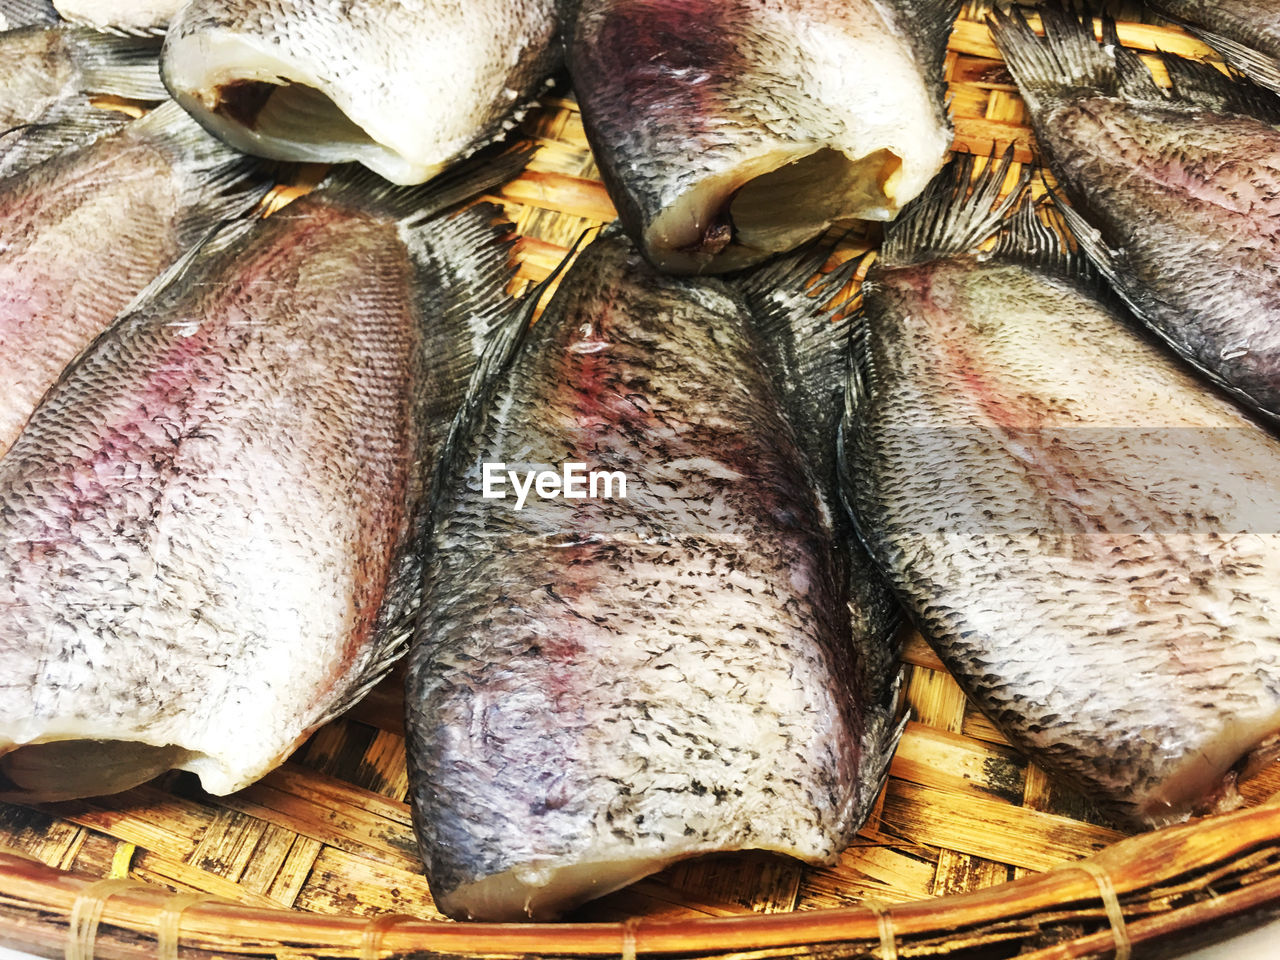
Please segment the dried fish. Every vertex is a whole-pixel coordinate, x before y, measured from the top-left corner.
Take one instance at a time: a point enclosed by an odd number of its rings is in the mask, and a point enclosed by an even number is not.
[[[341,172],[328,184],[265,221],[245,220],[221,230],[161,278],[62,376],[0,465],[0,795],[27,801],[122,790],[171,767],[194,771],[212,793],[234,792],[275,767],[309,732],[359,698],[391,665],[406,641],[419,595],[424,494],[435,457],[476,360],[492,312],[505,309],[509,250],[489,204],[449,217],[440,210],[516,172],[525,158],[514,155],[430,190],[397,191],[365,172]]]
[[[1211,66],[1167,55],[1161,57],[1174,83],[1171,92],[1159,88],[1137,54],[1120,45],[1113,22],[1105,19],[1103,43],[1095,41],[1091,24],[1056,3],[1040,8],[1048,36],[1038,39],[1020,14],[996,15],[994,35],[1029,107],[1040,149],[1075,207],[1064,211],[1081,245],[1141,319],[1183,356],[1247,403],[1275,417],[1280,415],[1280,130],[1280,102],[1264,90],[1226,78]]]
[[[943,164],[952,137],[944,104],[943,58],[961,0],[801,0],[779,4],[757,0],[579,0],[566,49],[588,139],[627,231],[655,265],[675,273],[714,273],[736,269],[798,246],[838,219],[889,220],[922,189]]]
[[[899,729],[892,716],[897,669],[890,637],[897,615],[835,502],[833,437],[847,360],[846,333],[801,287],[826,254],[769,267],[735,289],[719,281],[671,278],[657,273],[614,227],[581,254],[537,325],[515,321],[495,343],[451,438],[437,490],[425,593],[408,672],[408,743],[415,822],[436,904],[453,916],[492,919],[551,917],[689,856],[755,847],[828,863],[850,842],[879,791]],[[828,296],[848,278],[847,270],[828,281]]]
[[[338,4],[314,0],[190,0],[173,22],[166,41],[163,63],[165,81],[175,98],[213,133],[245,152],[278,159],[331,162],[358,161],[395,183],[421,183],[484,145],[501,138],[542,90],[559,56],[555,0],[484,0],[463,4],[448,0],[384,0]]]
[[[948,668],[1001,732],[1053,775],[1083,790],[1124,822],[1151,826],[1239,803],[1235,777],[1275,758],[1280,742],[1280,642],[1274,615],[1280,592],[1280,442],[1203,384],[1128,316],[1079,253],[1068,252],[1059,233],[1037,219],[1029,202],[1004,223],[994,251],[977,252],[1008,206],[994,201],[1006,170],[996,163],[967,200],[969,165],[945,172],[923,201],[894,225],[863,289],[862,325],[842,440],[847,489],[863,538]]]

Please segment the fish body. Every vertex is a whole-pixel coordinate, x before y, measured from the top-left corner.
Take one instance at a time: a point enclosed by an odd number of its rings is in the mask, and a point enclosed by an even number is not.
[[[943,163],[952,137],[944,103],[943,57],[959,3],[938,0],[581,0],[568,24],[566,52],[588,139],[627,232],[655,265],[674,273],[724,272],[751,264],[810,240],[836,219],[888,220],[927,183]]]
[[[95,108],[90,101],[94,95],[108,95],[151,102],[168,99],[159,75],[157,43],[105,35],[65,25],[36,24],[0,33],[0,178],[34,165],[62,151],[90,141],[123,125],[130,117],[118,111]]]
[[[1152,826],[1239,803],[1235,778],[1275,756],[1280,721],[1280,639],[1275,612],[1280,601],[1280,444],[1222,395],[1206,388],[1126,314],[1083,261],[1025,205],[1007,222],[994,253],[976,252],[996,224],[991,178],[966,202],[967,169],[904,218],[863,287],[864,327],[841,445],[849,473],[849,496],[862,536],[928,639],[971,698],[1016,747],[1129,825]]]
[[[97,0],[55,0],[54,4],[61,15],[67,20],[101,30],[134,35],[162,35],[171,19],[175,16],[182,4],[182,0],[114,0],[108,3]]]
[[[59,155],[25,172],[0,181],[0,457],[13,443],[38,402],[67,366],[152,280],[221,221],[247,212],[270,186],[254,164],[207,135],[172,102],[86,146]]]
[[[171,767],[194,771],[212,794],[238,790],[273,768],[316,726],[354,701],[389,668],[403,645],[418,596],[422,504],[433,457],[477,355],[487,310],[504,304],[508,249],[491,224],[496,208],[481,205],[456,219],[431,215],[436,195],[406,199],[350,172],[266,221],[243,221],[218,233],[163,277],[61,377],[0,465],[0,796],[25,801],[120,791]]]
[[[895,738],[890,675],[868,678],[866,648],[886,645],[895,617],[864,557],[845,550],[797,431],[742,296],[717,281],[680,280],[658,274],[613,228],[583,252],[538,323],[512,337],[511,353],[490,372],[452,436],[437,492],[423,606],[407,671],[408,744],[415,823],[436,904],[455,917],[504,920],[551,917],[691,855],[755,847],[828,863],[848,844],[878,792]],[[511,486],[505,499],[484,498],[486,462],[522,472],[577,463],[616,475],[610,495],[592,480],[585,497],[531,500],[517,510]],[[829,375],[814,392],[823,417],[837,410],[839,380]],[[809,304],[814,338],[836,326]],[[827,360],[844,364],[843,340],[831,336]],[[852,595],[849,579],[858,579],[867,603]]]
[[[1100,45],[1076,15],[1051,4],[1041,14],[1052,27],[1048,40],[1036,37],[1019,15],[997,14],[995,36],[1029,106],[1040,149],[1075,208],[1066,212],[1082,245],[1137,314],[1182,355],[1249,404],[1273,416],[1280,416],[1280,130],[1280,106],[1264,91],[1228,79],[1208,65],[1164,56],[1174,87],[1169,93],[1157,87],[1137,55],[1120,45],[1108,20],[1108,40]]]
[[[174,97],[213,133],[245,152],[279,159],[328,162],[359,161],[393,182],[407,184],[429,180],[450,164],[503,135],[542,89],[558,58],[556,0],[487,0],[465,4],[440,0],[415,0],[336,5],[318,0],[195,0],[185,5],[168,32],[163,59],[164,79]]]
[[[1219,3],[1202,0],[1152,0],[1151,7],[1162,14],[1183,22],[1207,43],[1223,54],[1227,61],[1259,83],[1280,92],[1280,3],[1251,0],[1223,0]]]

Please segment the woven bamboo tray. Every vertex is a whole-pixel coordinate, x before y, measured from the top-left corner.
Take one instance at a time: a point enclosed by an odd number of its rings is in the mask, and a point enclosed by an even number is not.
[[[1104,824],[1085,799],[1056,788],[992,729],[917,635],[907,639],[904,707],[911,715],[886,787],[860,837],[832,868],[813,868],[762,853],[689,861],[595,902],[561,924],[505,925],[445,923],[433,906],[410,828],[402,728],[402,671],[397,670],[352,712],[322,728],[283,766],[235,796],[206,796],[189,774],[174,774],[117,796],[36,807],[0,806],[0,943],[54,958],[186,958],[593,957],[836,958],[840,957],[1065,958],[1166,955],[1280,914],[1280,807],[1266,803],[1280,788],[1280,769],[1273,767],[1242,786],[1246,810],[1128,839]],[[519,229],[520,281],[543,280],[583,230],[615,216],[588,152],[575,103],[554,97],[525,126],[542,147],[528,170],[497,196]],[[957,25],[948,60],[958,149],[985,155],[1012,142],[1020,161],[1032,160],[1032,140],[1015,90],[981,21],[968,15]],[[1177,30],[1125,22],[1120,37],[1135,46],[1207,57],[1209,50]]]

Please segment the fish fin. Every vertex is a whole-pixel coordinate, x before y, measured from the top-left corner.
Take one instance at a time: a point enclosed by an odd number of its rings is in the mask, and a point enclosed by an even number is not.
[[[439,453],[435,469],[437,477],[449,477],[456,474],[467,446],[494,386],[501,380],[517,357],[533,322],[538,305],[543,296],[574,260],[585,243],[590,231],[584,231],[571,249],[546,279],[528,291],[518,300],[511,300],[506,307],[495,311],[485,338],[484,346],[467,382],[462,401],[454,417]],[[444,483],[432,483],[428,516],[432,525],[439,511],[439,505],[446,492]]]
[[[897,715],[898,694],[905,677],[905,669],[900,667],[895,675],[896,681],[888,692],[891,699],[866,712],[866,725],[861,744],[858,782],[854,792],[852,832],[861,828],[868,818],[888,778],[892,759],[911,716],[909,711],[898,720]]]
[[[1195,61],[1163,52],[1159,55],[1171,79],[1175,98],[1218,112],[1233,112],[1255,117],[1271,124],[1280,123],[1280,102],[1272,92],[1264,89],[1236,71],[1238,69],[1275,89],[1280,89],[1280,65],[1275,60],[1236,44],[1242,52],[1255,59],[1258,63],[1245,66],[1235,63],[1235,57],[1222,51],[1234,65],[1230,76],[1205,61]],[[1268,83],[1267,70],[1271,75]],[[1221,38],[1226,43],[1234,42]]]
[[[995,246],[986,257],[991,260],[1018,263],[1074,282],[1097,300],[1110,304],[1118,315],[1137,311],[1142,294],[1132,296],[1124,278],[1133,272],[1125,262],[1125,253],[1108,248],[1099,232],[1046,185],[1049,199],[1042,204],[1035,201],[1028,195],[1004,221]]]
[[[1030,179],[1030,169],[1023,167],[1014,188],[1002,202],[999,197],[1013,161],[1013,149],[1009,147],[998,162],[992,156],[978,177],[972,176],[976,158],[968,154],[957,154],[943,171],[934,178],[924,192],[907,206],[899,217],[888,226],[878,261],[888,267],[906,266],[953,254],[972,252],[996,231],[1006,211],[1017,201]]]
[[[913,50],[927,82],[932,86],[945,89],[945,61],[949,39],[957,19],[964,4],[964,0],[882,0],[882,5],[889,13],[895,27]]]
[[[410,523],[404,544],[397,548],[367,659],[354,670],[355,684],[329,712],[328,720],[357,703],[391,668],[407,649],[418,614],[427,547],[432,525],[428,501],[434,475],[441,467],[441,450],[491,332],[521,305],[506,292],[513,272],[514,229],[498,206],[483,202],[456,213],[448,213],[400,229],[415,266],[415,301],[423,331],[419,364],[432,389],[421,391],[411,416],[424,431],[418,443],[418,474],[411,478],[406,511]]]
[[[818,272],[834,250],[835,242],[819,240],[731,280],[747,303],[805,457],[812,466],[836,535],[849,601],[851,641],[856,651],[854,694],[863,713],[864,727],[861,744],[860,778],[847,819],[850,835],[863,824],[887,776],[889,761],[904,727],[895,718],[903,676],[897,632],[901,614],[887,584],[858,539],[840,494],[835,440],[842,412],[842,394],[850,378],[850,342],[862,314],[848,312],[851,301],[840,294],[853,281],[868,257],[853,257],[822,276]]]
[[[321,182],[311,196],[338,205],[355,205],[406,222],[427,220],[515,177],[523,170],[536,151],[536,146],[525,144],[465,165],[456,166],[427,183],[407,186],[393,184],[358,164],[345,164],[335,168]]]
[[[528,114],[540,106],[542,98],[548,94],[558,81],[552,76],[545,79],[542,86],[531,96],[511,108],[507,114],[492,124],[488,133],[481,133],[478,138],[460,153],[456,161],[469,160],[475,155],[503,143],[516,132]]]
[[[1048,272],[1087,280],[1092,284],[1102,284],[1092,260],[1094,256],[1109,264],[1114,254],[1102,243],[1100,235],[1083,221],[1077,212],[1069,208],[1069,216],[1090,232],[1087,240],[1079,239],[1080,234],[1066,223],[1068,215],[1051,206],[1043,219],[1038,213],[1036,202],[1028,195],[1024,195],[1016,208],[1003,221],[995,245],[987,256],[989,260],[1021,263]],[[1087,256],[1080,250],[1088,242],[1094,253]],[[1070,242],[1074,236],[1076,244]]]
[[[904,617],[889,585],[873,560],[848,496],[852,483],[845,446],[846,435],[867,397],[866,386],[870,375],[866,328],[860,309],[854,317],[844,403],[837,408],[834,449],[838,494],[845,517],[847,582],[853,641],[857,654],[855,687],[863,712],[863,732],[860,742],[860,771],[849,817],[850,834],[859,829],[866,820],[888,776],[890,761],[910,717],[897,718],[900,692],[905,681],[905,666],[901,659],[904,636],[899,628]]]
[[[59,22],[59,17],[49,0],[0,0],[0,32],[11,30],[26,26],[42,24],[53,24]]]
[[[996,249],[1007,258],[1019,258],[1036,266],[1041,266],[1071,275],[1080,275],[1085,269],[1078,256],[1072,255],[1063,242],[1062,237],[1033,214],[1024,217],[1021,223],[1015,221],[1002,235]],[[1052,189],[1047,190],[1053,210],[1091,265],[1123,297],[1123,277],[1126,271],[1121,266],[1122,254],[1106,245],[1101,233]]]
[[[1167,98],[1137,54],[1119,42],[1114,19],[1103,16],[1103,41],[1095,40],[1091,18],[1056,0],[1038,7],[1045,33],[1043,37],[1038,36],[1028,23],[1021,9],[1014,7],[1007,12],[996,8],[989,19],[993,37],[1032,112],[1040,112],[1044,99],[1059,100],[1075,96],[1121,96],[1134,101],[1166,103]]]
[[[831,444],[838,416],[840,394],[848,374],[848,343],[852,322],[848,316],[840,316],[849,303],[839,293],[851,283],[864,258],[853,258],[820,277],[818,272],[834,251],[835,243],[821,239],[736,277],[732,283],[748,303],[756,330],[768,352],[774,377],[806,458],[813,464],[829,508],[836,511],[834,451]]]
[[[1280,93],[1280,63],[1277,59],[1236,40],[1199,27],[1188,25],[1188,30],[1222,55],[1227,62],[1259,84],[1275,92]]]
[[[491,336],[510,310],[513,298],[506,292],[514,276],[514,228],[498,205],[486,202],[473,205],[455,214],[415,222],[402,228],[417,274],[418,308],[423,317],[443,328],[448,337],[447,349],[438,346],[429,362],[440,370],[444,387],[434,393],[430,407],[422,413],[434,423],[442,420],[447,428],[462,401],[468,382]]]
[[[209,134],[174,101],[168,101],[127,127],[123,134],[150,140],[168,155],[175,171],[185,180],[185,192],[178,227],[179,242],[184,247],[199,241],[221,222],[247,215],[258,205],[275,183],[263,162],[240,153]]]
[[[95,108],[86,102],[82,105],[64,111],[62,116],[47,122],[24,124],[0,132],[0,179],[19,173],[66,151],[83,147],[108,134],[115,132],[133,120],[122,112]]]
[[[65,33],[75,61],[81,72],[81,91],[88,95],[110,95],[132,100],[161,102],[168,99],[169,95],[161,80],[159,66],[160,41],[156,39],[107,34],[84,28],[70,28]]]

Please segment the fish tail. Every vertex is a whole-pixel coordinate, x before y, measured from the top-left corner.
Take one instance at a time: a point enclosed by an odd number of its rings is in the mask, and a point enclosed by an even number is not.
[[[1009,147],[998,162],[991,157],[981,172],[974,178],[975,158],[968,154],[958,154],[888,229],[879,256],[879,263],[889,267],[906,266],[956,254],[971,252],[996,232],[1005,214],[1025,191],[1031,175],[1029,167],[1022,168],[1010,192],[1000,201],[1013,161],[1013,151]]]
[[[1140,57],[1119,42],[1114,19],[1107,16],[1102,17],[1102,43],[1095,39],[1091,17],[1071,6],[1055,0],[1037,8],[1045,33],[1042,38],[1032,29],[1021,9],[1014,7],[1007,12],[996,8],[989,20],[994,41],[1004,57],[1032,111],[1037,112],[1046,100],[1064,99],[1073,95],[1096,95],[1121,96],[1137,101],[1162,102],[1165,98]]]
[[[1280,62],[1275,57],[1265,54],[1241,41],[1194,25],[1186,25],[1189,31],[1218,52],[1231,64],[1257,82],[1275,92],[1280,93]],[[1261,33],[1249,24],[1240,24],[1242,34],[1259,36],[1257,42],[1261,43]]]
[[[77,28],[66,31],[67,39],[81,73],[81,90],[88,95],[108,95],[132,100],[158,102],[168,99],[168,94],[161,80],[159,66],[160,40],[149,37],[120,36],[83,28]]]
[[[175,175],[182,178],[186,193],[178,226],[179,241],[184,247],[197,242],[222,222],[246,215],[258,205],[275,183],[259,159],[244,156],[210,135],[175,102],[169,100],[129,126],[128,133],[152,142],[169,156]]]
[[[450,332],[448,349],[429,359],[442,386],[430,399],[429,422],[448,425],[463,402],[473,374],[491,339],[502,331],[519,304],[508,291],[515,272],[513,263],[514,233],[501,208],[493,203],[479,203],[453,214],[416,222],[404,231],[418,276],[416,287],[422,316]]]
[[[394,184],[354,164],[337,167],[319,186],[317,194],[336,204],[354,204],[409,223],[427,220],[442,212],[458,206],[515,177],[522,171],[536,151],[535,147],[523,145],[465,165],[457,166],[424,184],[405,186]]]
[[[41,24],[53,24],[59,21],[58,15],[48,0],[0,0],[0,31],[12,30],[20,27]]]
[[[0,180],[31,168],[64,152],[85,146],[125,126],[132,118],[119,111],[96,108],[87,103],[64,111],[54,121],[19,125],[0,132]]]
[[[1100,276],[1088,258],[1084,256],[1060,208],[1050,205],[1037,210],[1037,204],[1028,193],[1021,197],[1016,208],[1002,222],[995,246],[991,252],[991,260],[1019,263],[1050,273],[1088,282],[1097,286],[1099,295],[1103,290]]]

